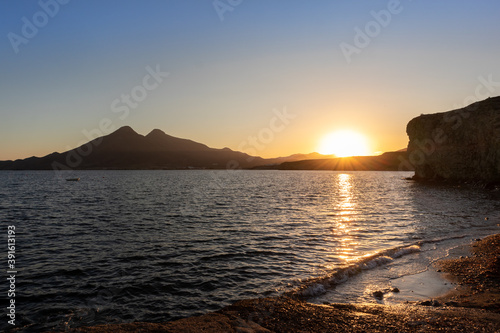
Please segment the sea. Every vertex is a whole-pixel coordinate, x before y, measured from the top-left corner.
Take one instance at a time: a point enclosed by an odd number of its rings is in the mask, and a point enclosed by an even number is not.
[[[409,180],[413,172],[380,172],[209,170],[97,171],[0,171],[0,217],[4,242],[2,258],[2,316],[0,330],[13,329],[24,332],[63,331],[71,328],[109,323],[163,322],[214,311],[242,299],[289,295],[313,302],[326,299],[330,302],[382,302],[373,298],[372,289],[391,287],[392,281],[426,271],[431,264],[475,239],[500,232],[500,192],[470,187],[422,184]],[[15,226],[15,267],[8,267],[7,232]],[[8,323],[9,305],[15,300],[15,326]],[[6,280],[15,269],[15,297],[8,292],[12,281]],[[66,181],[69,177],[80,181]]]

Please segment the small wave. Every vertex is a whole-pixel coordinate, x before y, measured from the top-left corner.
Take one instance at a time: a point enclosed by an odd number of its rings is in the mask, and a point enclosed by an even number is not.
[[[467,237],[471,237],[471,235],[469,234],[464,234],[460,235],[456,235],[447,237],[436,238],[424,241],[423,243],[430,244],[443,242],[444,241],[462,239]]]
[[[419,252],[420,250],[421,245],[413,245],[403,248],[400,249],[394,252],[391,256],[394,259],[401,257],[407,254],[416,253],[414,252]]]
[[[212,261],[229,260],[235,258],[246,258],[263,257],[267,257],[274,256],[283,257],[290,256],[290,254],[286,252],[279,251],[265,250],[250,250],[246,251],[232,253],[219,253],[211,255],[204,256],[198,259],[201,262]]]
[[[334,272],[323,277],[315,278],[308,280],[301,284],[301,286],[285,294],[290,297],[296,297],[301,299],[305,299],[323,294],[329,289],[333,288],[338,285],[345,282],[350,278],[364,271],[373,269],[380,266],[387,264],[400,257],[413,253],[420,252],[422,244],[420,242],[416,244],[384,250],[375,254],[363,257],[357,262],[345,267],[337,269]]]
[[[393,258],[386,256],[380,256],[382,257],[374,258],[374,259],[362,264],[361,267],[362,270],[369,270],[384,264],[386,264],[393,261]]]

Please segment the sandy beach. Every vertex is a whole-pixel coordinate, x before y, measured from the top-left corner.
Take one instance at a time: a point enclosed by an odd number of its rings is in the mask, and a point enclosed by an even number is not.
[[[500,332],[500,235],[495,235],[479,240],[470,245],[470,255],[438,262],[438,272],[444,273],[454,287],[447,293],[436,298],[393,305],[367,304],[333,304],[315,305],[303,301],[285,297],[244,300],[212,313],[165,323],[136,323],[113,325],[105,325],[75,329],[71,332],[91,333],[104,332],[291,332],[334,332],[338,331],[351,332],[436,332],[440,331],[467,332]]]

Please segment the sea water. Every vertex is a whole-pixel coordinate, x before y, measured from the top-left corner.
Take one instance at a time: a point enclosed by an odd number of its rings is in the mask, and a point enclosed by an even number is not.
[[[292,294],[314,302],[320,300],[361,302],[370,301],[370,290],[400,278],[425,271],[432,262],[447,255],[459,245],[498,231],[500,204],[498,192],[458,187],[423,185],[407,180],[411,172],[258,171],[195,170],[176,171],[73,171],[67,174],[49,171],[0,171],[0,215],[5,241],[8,226],[16,226],[16,326],[28,331],[61,330],[79,326],[139,321],[160,322],[206,313],[242,299]],[[2,298],[6,299],[9,287],[4,277]],[[0,322],[0,329],[8,327],[6,315]],[[4,246],[4,266],[7,271],[7,250]],[[66,181],[66,178],[80,178],[80,181]]]

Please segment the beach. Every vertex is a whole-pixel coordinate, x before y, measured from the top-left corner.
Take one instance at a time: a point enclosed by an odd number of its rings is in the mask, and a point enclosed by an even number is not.
[[[436,332],[440,331],[467,332],[500,332],[500,233],[475,241],[470,247],[470,255],[438,262],[437,266],[456,287],[444,295],[423,301],[407,302],[395,305],[367,304],[330,304],[316,305],[287,297],[264,298],[239,301],[218,311],[199,316],[163,323],[135,323],[78,328],[71,331],[77,333],[126,332],[312,332],[333,332],[337,331],[352,332]]]

